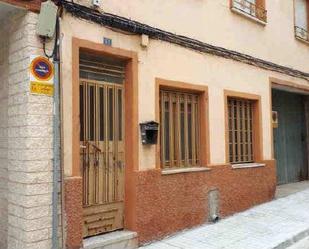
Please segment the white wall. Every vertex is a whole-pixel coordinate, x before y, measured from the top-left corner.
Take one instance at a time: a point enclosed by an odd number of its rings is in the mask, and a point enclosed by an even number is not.
[[[52,112],[53,104],[51,97],[30,95],[29,90],[29,70],[30,54],[43,55],[42,45],[36,34],[37,14],[20,10],[10,14],[5,23],[1,22],[1,27],[7,28],[7,33],[0,32],[0,215],[0,249],[47,249],[51,247],[52,210],[51,206],[52,198]],[[6,200],[7,196],[8,206]]]
[[[280,64],[288,66],[305,71],[309,71],[308,55],[308,45],[295,41],[294,34],[294,0],[266,0],[265,2],[268,13],[268,22],[266,26],[260,25],[237,14],[231,12],[230,7],[230,0],[158,0],[154,1],[146,0],[105,0],[101,2],[101,6],[104,11],[127,17],[174,33],[188,36],[215,45],[238,51]],[[89,0],[76,0],[84,3],[92,2]]]
[[[9,70],[8,51],[9,33],[7,29],[6,22],[2,19],[0,22],[0,248],[6,248],[7,244],[7,238],[8,212],[7,208],[8,204],[7,200],[8,186],[8,168],[7,170],[8,162],[8,76]]]

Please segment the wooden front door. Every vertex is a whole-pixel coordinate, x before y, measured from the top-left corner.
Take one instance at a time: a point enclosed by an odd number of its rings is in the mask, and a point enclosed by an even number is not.
[[[80,163],[83,180],[83,233],[84,237],[95,235],[123,228],[124,204],[124,118],[124,88],[123,83],[89,79],[94,77],[81,78],[88,73],[98,74],[98,79],[100,79],[99,74],[102,70],[102,63],[95,65],[99,68],[96,72],[94,62],[86,61],[81,65],[80,92]]]

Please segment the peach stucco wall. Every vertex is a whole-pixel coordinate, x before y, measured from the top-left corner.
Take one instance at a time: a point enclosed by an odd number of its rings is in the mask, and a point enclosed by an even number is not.
[[[164,0],[149,1],[141,0],[105,0],[101,2],[101,10],[112,13],[145,23],[155,27],[170,31],[174,33],[185,35],[214,45],[242,52],[280,64],[289,66],[309,72],[308,55],[308,46],[298,41],[295,41],[294,34],[294,0],[285,1],[275,0],[265,0],[266,9],[268,12],[268,20],[267,25],[263,26],[234,13],[230,12],[230,0]],[[79,2],[87,4],[90,0],[79,0]]]
[[[308,84],[305,80],[261,69],[231,60],[200,53],[161,41],[151,40],[148,48],[142,48],[140,44],[141,36],[118,33],[102,26],[74,18],[70,14],[64,13],[61,23],[62,80],[64,113],[63,117],[64,139],[64,157],[65,175],[71,176],[72,160],[71,138],[72,130],[72,98],[72,37],[84,39],[98,43],[102,43],[104,37],[112,38],[113,47],[134,51],[138,53],[139,115],[139,122],[155,120],[155,77],[159,78],[209,86],[209,92],[210,164],[222,164],[226,162],[225,151],[224,100],[223,93],[224,89],[261,95],[262,115],[263,160],[272,160],[272,146],[270,116],[270,77],[301,85]],[[293,1],[266,1],[269,14],[268,23],[265,27],[233,13],[229,9],[228,0],[204,1],[191,1],[187,0],[179,1],[174,0],[164,1],[160,4],[156,1],[120,1],[104,0],[104,10],[136,19],[164,29],[196,38],[206,42],[253,55],[260,58],[305,71],[309,71],[308,46],[294,39],[293,31]],[[139,141],[139,170],[151,169],[155,168],[155,146],[145,147]]]

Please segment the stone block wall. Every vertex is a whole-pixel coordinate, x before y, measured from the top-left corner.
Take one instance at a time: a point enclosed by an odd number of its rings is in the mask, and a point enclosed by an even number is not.
[[[53,104],[52,97],[45,96],[31,95],[29,91],[29,67],[30,55],[43,55],[42,44],[35,33],[38,15],[31,12],[18,10],[10,15],[6,20],[1,22],[1,28],[6,30],[6,35],[2,35],[0,30],[0,90],[0,186],[0,212],[1,216],[0,227],[0,248],[19,249],[46,249],[51,248],[52,222],[52,164],[53,152],[52,148],[53,128],[52,124]],[[6,49],[2,44],[6,43]]]
[[[0,248],[7,248],[7,236],[8,214],[8,209],[7,211],[8,204],[7,200],[8,184],[8,126],[8,73],[9,69],[8,64],[8,29],[6,25],[0,25]],[[1,24],[5,22],[2,20]]]

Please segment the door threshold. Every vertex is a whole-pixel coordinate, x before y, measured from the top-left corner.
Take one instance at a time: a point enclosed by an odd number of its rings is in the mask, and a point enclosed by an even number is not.
[[[138,246],[137,233],[132,231],[124,230],[120,230],[122,231],[116,231],[103,234],[87,238],[83,240],[83,248],[86,249],[109,249],[113,248],[126,249],[134,249],[138,248]]]
[[[295,193],[300,192],[309,188],[309,181],[307,180],[305,181],[301,181],[293,183],[289,183],[280,185],[277,185],[276,194],[275,198],[277,199],[288,196]]]

